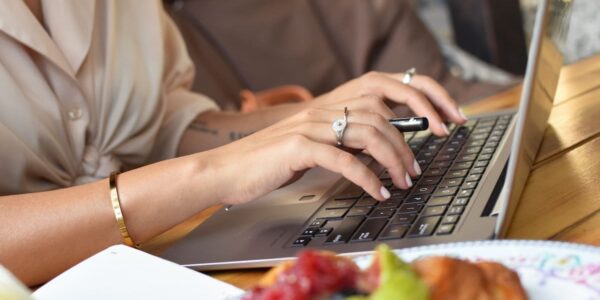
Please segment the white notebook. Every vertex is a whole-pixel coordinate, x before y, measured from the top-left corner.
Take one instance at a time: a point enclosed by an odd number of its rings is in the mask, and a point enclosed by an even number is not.
[[[124,299],[161,299],[239,299],[243,293],[243,290],[200,273],[130,247],[120,245],[110,247],[78,264],[55,278],[33,293],[34,300],[76,300],[85,299],[89,300]]]

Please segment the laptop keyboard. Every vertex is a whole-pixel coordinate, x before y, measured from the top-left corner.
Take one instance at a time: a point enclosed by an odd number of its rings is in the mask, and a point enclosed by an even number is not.
[[[465,124],[457,126],[450,125],[451,133],[449,137],[436,137],[427,132],[409,133],[405,134],[405,139],[412,150],[423,172],[411,189],[402,190],[394,186],[386,170],[380,176],[381,181],[391,193],[391,198],[382,202],[377,201],[364,192],[360,187],[352,184],[343,191],[328,199],[310,219],[307,226],[291,244],[296,247],[308,246],[315,237],[326,237],[325,244],[332,244],[410,238],[452,234],[472,195],[496,150],[512,118],[512,114],[470,120]]]

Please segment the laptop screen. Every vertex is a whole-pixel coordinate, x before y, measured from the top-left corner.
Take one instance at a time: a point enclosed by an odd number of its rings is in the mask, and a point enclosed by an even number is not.
[[[562,49],[568,26],[570,1],[560,0],[542,0],[539,4],[536,19],[532,35],[528,62],[514,134],[512,147],[506,175],[504,199],[501,199],[502,206],[500,211],[499,220],[496,231],[501,237],[506,234],[531,169],[542,141],[552,107],[557,86],[560,72],[564,59]]]

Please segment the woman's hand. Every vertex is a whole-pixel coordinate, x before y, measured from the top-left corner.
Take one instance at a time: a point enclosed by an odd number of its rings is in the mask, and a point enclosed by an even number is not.
[[[392,74],[376,72],[371,72],[340,86],[332,91],[319,97],[314,100],[312,105],[319,106],[333,103],[352,98],[368,95],[374,95],[391,101],[398,104],[407,105],[416,115],[427,117],[429,121],[431,131],[435,134],[441,136],[449,134],[444,121],[451,121],[460,124],[464,123],[467,119],[460,110],[457,104],[449,95],[445,89],[434,80],[429,77],[415,74],[409,84],[402,83],[403,73]],[[370,111],[381,110],[381,107],[373,107]],[[374,105],[383,105],[383,103],[374,103]]]
[[[411,177],[420,175],[421,171],[411,151],[400,132],[386,121],[394,115],[379,96],[369,95],[362,97],[311,107],[270,127],[230,144],[201,154],[204,161],[208,162],[210,171],[215,177],[229,179],[218,181],[216,189],[218,199],[225,204],[238,204],[252,200],[278,188],[306,169],[319,166],[340,174],[361,187],[377,200],[384,200],[390,197],[390,193],[381,183],[378,176],[352,154],[336,146],[336,138],[331,126],[334,120],[343,118],[344,107],[348,107],[348,123],[343,139],[344,146],[351,149],[365,150],[387,169],[395,186],[406,189],[412,186]]]

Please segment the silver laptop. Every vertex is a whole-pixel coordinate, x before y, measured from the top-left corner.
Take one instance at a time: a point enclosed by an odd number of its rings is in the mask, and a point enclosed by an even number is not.
[[[380,203],[371,198],[358,187],[336,174],[318,168],[309,171],[297,182],[249,203],[222,209],[166,251],[163,257],[176,263],[200,270],[263,267],[272,266],[283,261],[293,259],[298,251],[309,248],[325,249],[345,255],[361,255],[373,250],[377,243],[388,243],[393,249],[448,242],[500,238],[506,233],[542,139],[551,109],[563,58],[556,41],[565,30],[567,18],[563,0],[542,0],[539,5],[530,45],[529,59],[518,112],[504,111],[471,117],[463,126],[451,126],[452,132],[448,138],[434,137],[428,131],[404,135],[424,171],[411,190],[401,190],[394,187],[384,169],[370,158],[361,157],[379,176],[392,193],[392,198]]]

